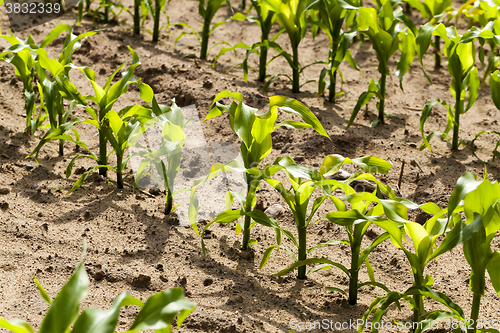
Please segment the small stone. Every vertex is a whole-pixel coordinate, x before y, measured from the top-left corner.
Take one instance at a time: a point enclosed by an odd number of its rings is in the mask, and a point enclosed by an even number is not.
[[[28,164],[27,166],[26,164],[26,169],[29,171],[34,169],[34,166]]]
[[[409,133],[408,129],[405,129],[404,134],[405,136],[409,135]]]
[[[0,209],[4,210],[4,211],[8,209],[9,208],[9,204],[5,201],[1,201],[3,202],[0,202]]]
[[[0,195],[6,195],[10,193],[10,189],[6,188],[0,188]]]
[[[286,153],[286,152],[290,147],[291,145],[288,141],[288,144],[287,142],[281,150],[281,153]]]
[[[314,167],[318,167],[321,166],[317,163],[314,163],[313,166]]]
[[[48,224],[47,223],[43,223],[41,226],[44,231],[48,231]]]
[[[91,214],[90,213],[89,211],[85,211],[85,214],[84,212],[83,216],[85,219],[89,219]]]
[[[33,184],[32,187],[34,189],[38,188],[38,185],[37,184]]]
[[[83,231],[88,232],[91,230],[89,228],[84,228],[86,229]]]
[[[132,285],[138,288],[148,288],[151,282],[151,277],[147,275],[141,274],[140,274],[132,280]]]
[[[389,147],[393,147],[394,143],[395,142],[391,142],[389,145],[391,146]]]
[[[208,278],[204,280],[203,284],[204,286],[208,286],[212,284],[213,284],[213,279],[209,278]]]
[[[304,161],[304,157],[302,156],[298,156],[294,158],[294,161],[297,162],[302,162]]]
[[[356,192],[371,192],[375,191],[377,187],[373,184],[365,180],[360,180],[362,181],[354,181],[351,185]]]
[[[151,190],[150,188],[149,193],[155,196],[160,195],[161,193],[160,189],[156,188],[152,189]]]
[[[179,278],[177,282],[180,283],[178,284],[184,287],[187,285],[187,281],[186,277],[181,277],[183,278]]]
[[[408,145],[412,148],[417,148],[416,144],[415,143],[411,143]]]
[[[157,264],[156,269],[159,271],[163,272],[164,270],[164,268],[162,264]]]
[[[275,218],[281,214],[283,210],[283,207],[279,204],[273,204],[264,211],[264,212],[267,216],[271,218]]]
[[[332,176],[332,179],[339,180],[345,180],[352,176],[351,175],[351,174],[344,170],[340,170]]]

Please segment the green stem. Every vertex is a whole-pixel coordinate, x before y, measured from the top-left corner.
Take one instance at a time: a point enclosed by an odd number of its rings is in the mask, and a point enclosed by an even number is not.
[[[123,169],[122,171],[123,163],[123,155],[117,154],[117,185],[119,189],[123,189],[124,184],[123,183]]]
[[[415,303],[415,306],[413,310],[413,323],[417,323],[421,321],[421,316],[424,312],[423,299],[422,295],[416,294],[415,294],[413,298]],[[415,274],[414,275],[414,286],[421,286],[424,280],[423,276],[421,274],[417,273]],[[412,332],[413,332],[417,329],[418,325],[413,325],[416,327],[412,328]]]
[[[246,0],[242,0],[242,5],[241,6],[242,10],[245,10],[246,6]]]
[[[57,96],[58,100],[58,118],[59,128],[64,122],[63,116],[63,111],[62,106],[63,108],[63,103],[62,96],[58,93],[59,96]],[[60,139],[59,142],[59,156],[64,156],[64,140]]]
[[[250,237],[250,233],[251,217],[247,215],[245,217],[243,231],[243,239],[242,246],[243,250],[247,250],[249,245]],[[252,195],[251,197],[252,190],[252,186],[253,178],[249,175],[247,173],[246,177],[247,185],[247,193],[245,205],[245,212],[250,212],[252,209]]]
[[[481,296],[480,294],[474,293],[470,319],[471,321],[471,326],[467,328],[467,333],[475,333],[476,331],[477,323],[479,315],[480,308]]]
[[[298,255],[298,261],[302,261],[307,259],[307,229],[305,223],[305,217],[300,220],[299,222],[298,231],[299,242]],[[306,267],[305,265],[298,268],[298,279],[302,280],[306,279]]]
[[[173,183],[171,187],[169,184],[167,171],[164,163],[162,163],[162,168],[164,180],[164,184],[166,192],[167,192],[166,196],[165,205],[165,215],[167,215],[171,213],[173,205]]]
[[[335,70],[332,75],[331,70],[330,73],[330,78],[329,97],[329,102],[334,103],[335,103],[335,96],[336,84],[337,70]]]
[[[140,34],[140,6],[141,0],[134,0],[134,18],[133,33],[136,34]]]
[[[206,18],[203,26],[202,37],[201,51],[200,54],[200,59],[206,59],[207,57],[208,49],[208,45],[210,33],[210,23]]]
[[[294,47],[296,48],[293,48],[293,67],[292,88],[292,92],[294,93],[298,93],[300,89],[299,64],[299,58],[298,47]]]
[[[435,68],[437,69],[442,67],[441,65],[440,40],[440,36],[437,36],[436,34],[435,39],[435,43],[434,41],[436,51],[435,58]]]
[[[108,23],[109,19],[109,5],[107,0],[105,0],[105,8],[104,19],[105,23]]]
[[[107,140],[105,135],[103,131],[99,131],[99,165],[107,165]],[[103,167],[102,167],[100,168],[99,169],[99,175],[106,177],[107,175],[107,168]]]
[[[381,76],[380,83],[380,96],[379,109],[379,113],[378,120],[379,118],[381,124],[385,124],[384,117],[385,108],[386,88],[386,74],[382,74]]]
[[[159,38],[159,29],[160,17],[161,11],[160,0],[156,0],[155,3],[155,12],[154,23],[153,38],[153,42],[157,42]]]
[[[461,87],[460,80],[455,80],[456,84],[455,91],[456,96],[455,109],[455,122],[453,128],[453,133],[452,150],[458,150],[459,144],[459,123],[462,106],[461,99]]]
[[[359,270],[358,271],[359,262],[359,256],[361,243],[353,241],[351,243],[351,267],[350,272],[349,295],[349,304],[354,306],[357,302],[358,280],[358,276]]]
[[[266,77],[267,60],[268,52],[268,48],[264,46],[263,45],[260,49],[260,54],[259,71],[259,75],[258,79],[260,82],[264,82]],[[262,31],[262,35],[261,42],[265,42],[269,37],[269,32],[265,33],[266,32]],[[265,24],[265,22],[261,22],[261,24]]]

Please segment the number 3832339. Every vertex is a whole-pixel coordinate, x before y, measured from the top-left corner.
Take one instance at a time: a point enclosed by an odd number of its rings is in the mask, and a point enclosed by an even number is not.
[[[21,3],[15,2],[17,3],[6,2],[5,5],[7,14],[37,14],[41,15],[46,14],[59,14],[61,11],[61,5],[58,3],[53,4],[49,2],[50,3],[44,3],[40,2],[40,3],[35,2],[27,3]]]

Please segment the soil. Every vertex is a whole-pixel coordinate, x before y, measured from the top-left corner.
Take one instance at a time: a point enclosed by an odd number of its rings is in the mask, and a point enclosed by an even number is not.
[[[171,287],[183,287],[189,300],[199,304],[181,327],[181,332],[289,332],[293,320],[347,322],[360,319],[375,297],[383,295],[383,291],[369,287],[360,289],[358,305],[349,305],[343,294],[325,291],[325,287],[347,288],[348,281],[339,270],[325,270],[309,275],[306,281],[296,280],[296,271],[280,278],[272,275],[291,264],[293,259],[284,251],[274,251],[265,269],[258,268],[263,253],[274,241],[274,233],[256,225],[251,236],[260,241],[249,251],[241,252],[241,235],[235,235],[235,225],[212,225],[206,238],[207,258],[203,258],[200,239],[180,214],[163,215],[164,195],[152,196],[126,188],[120,191],[111,183],[90,177],[78,191],[65,196],[83,171],[94,165],[90,160],[80,159],[71,178],[67,179],[64,174],[67,163],[79,152],[69,143],[63,158],[47,146],[42,149],[38,165],[33,158],[25,159],[40,140],[41,132],[32,137],[24,133],[22,83],[15,78],[13,66],[3,62],[0,67],[0,204],[0,317],[24,319],[38,329],[48,306],[39,295],[33,279],[35,275],[53,298],[78,265],[84,238],[89,246],[83,262],[91,278],[87,297],[81,307],[108,308],[119,293],[125,290],[144,300],[152,294]],[[402,163],[406,161],[401,189],[403,196],[417,203],[431,201],[444,208],[459,176],[468,171],[484,177],[484,165],[471,155],[470,142],[480,130],[497,130],[500,114],[491,101],[488,87],[481,88],[476,105],[461,118],[460,136],[468,144],[452,153],[450,141],[432,140],[433,152],[418,149],[422,141],[419,129],[420,111],[428,100],[439,98],[453,104],[449,87],[451,79],[445,68],[429,71],[433,85],[426,80],[416,60],[404,80],[404,92],[400,90],[397,76],[388,77],[386,110],[395,116],[384,124],[370,129],[370,123],[376,116],[375,100],[371,102],[348,131],[345,127],[358,97],[372,77],[378,80],[377,61],[369,42],[354,45],[351,51],[362,72],[343,64],[344,94],[334,105],[318,97],[316,83],[306,84],[298,94],[291,93],[291,85],[279,77],[264,94],[254,72],[245,84],[240,67],[226,71],[243,60],[241,51],[236,58],[227,52],[213,69],[211,62],[223,45],[210,50],[208,62],[184,56],[200,51],[195,36],[185,36],[174,49],[174,40],[185,28],[172,26],[164,30],[165,37],[156,44],[151,44],[151,35],[145,32],[139,37],[132,36],[130,18],[120,24],[98,25],[106,29],[86,39],[72,59],[77,66],[90,66],[98,75],[100,85],[123,62],[130,64],[129,45],[137,52],[142,62],[134,75],[152,86],[161,104],[170,104],[173,97],[182,108],[194,104],[198,114],[194,121],[211,148],[211,158],[203,165],[184,164],[180,172],[184,180],[202,176],[213,159],[233,157],[224,147],[229,143],[233,148],[240,143],[231,130],[226,115],[202,123],[217,93],[225,90],[242,92],[245,104],[265,110],[269,95],[285,95],[304,102],[318,117],[330,136],[329,140],[310,130],[278,129],[274,136],[273,149],[265,164],[283,155],[282,148],[289,143],[288,155],[299,158],[304,166],[317,167],[328,154],[339,154],[352,158],[372,154],[392,162],[394,166],[387,175],[376,175],[385,183],[396,189]],[[430,263],[426,272],[433,277],[435,290],[443,292],[470,314],[472,298],[468,285],[470,269],[460,248]],[[377,281],[396,291],[404,292],[412,283],[411,269],[402,252],[385,241],[369,256]],[[233,46],[236,42],[256,43],[260,29],[252,22],[228,22],[212,33],[211,45],[224,40]],[[197,14],[198,1],[173,1],[165,7],[171,22],[185,22],[198,28],[202,21]],[[323,33],[313,39],[309,33],[300,46],[301,63],[306,64],[327,59],[328,39]],[[315,244],[348,236],[342,228],[322,221],[309,227],[308,244]],[[486,293],[482,300],[480,319],[500,320],[500,302],[488,279]],[[212,199],[220,191],[223,200],[225,191],[206,186],[200,189],[200,214],[207,213],[209,218],[200,218],[199,229],[218,211]],[[59,22],[73,25],[76,16],[74,11],[58,19],[16,34],[25,38],[31,33],[38,44]],[[315,256],[329,258],[350,267],[348,246],[330,246],[316,250]],[[276,192],[263,184],[259,196],[259,208],[264,209],[274,204],[286,205]],[[426,125],[426,131],[444,130],[447,119],[446,111],[438,106]],[[489,162],[496,138],[486,136],[477,143],[479,156]],[[79,133],[91,149],[98,149],[97,136],[92,126],[79,126]],[[138,308],[130,307],[122,311],[117,331],[125,331],[133,321]],[[384,320],[412,321],[409,307],[406,303],[401,312],[391,307]],[[116,109],[141,101],[135,85],[118,103]],[[72,79],[84,95],[92,93],[90,85],[78,71],[72,71]],[[292,213],[286,208],[276,221],[287,230],[295,230]],[[269,68],[269,74],[290,73],[286,63],[278,58]],[[304,70],[302,82],[318,79],[321,64]],[[497,160],[486,169],[488,180],[498,180],[500,173]],[[97,28],[86,17],[81,25],[74,28],[77,34]],[[230,18],[231,12],[225,7],[217,13],[213,22]],[[4,7],[0,11],[2,33],[9,31]],[[374,227],[365,238],[364,247],[382,231]],[[48,47],[49,54],[60,49],[63,40],[59,39]],[[326,203],[316,216],[317,220],[334,207]],[[429,53],[423,60],[427,68],[433,68],[433,56]],[[418,221],[425,222],[425,215],[413,211],[409,216]],[[281,35],[277,41],[289,51],[287,36]],[[360,273],[360,281],[369,281],[368,275],[364,266]],[[441,308],[436,304],[426,300],[426,310]],[[497,235],[492,244],[494,250],[500,249],[500,239]],[[82,110],[75,110],[75,117],[86,117]],[[198,155],[208,157],[205,145]],[[391,69],[395,72],[396,61],[390,61]],[[223,153],[216,155],[214,147],[219,147]],[[9,46],[0,40],[1,50]],[[179,214],[187,205],[179,206]],[[414,21],[421,22],[413,12]],[[291,119],[287,114],[279,119]],[[355,167],[345,167],[351,173]]]

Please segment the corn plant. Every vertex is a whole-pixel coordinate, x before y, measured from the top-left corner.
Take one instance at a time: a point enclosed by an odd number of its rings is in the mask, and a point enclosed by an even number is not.
[[[153,30],[153,42],[157,42],[159,39],[159,32],[163,27],[160,28],[160,19],[162,11],[165,7],[166,3],[166,0],[155,0],[154,6],[152,0],[143,0],[146,7],[151,14],[153,18],[154,25]],[[134,34],[139,34],[139,27],[134,20]],[[165,27],[169,28],[169,23]],[[136,14],[134,14],[134,19],[135,21]],[[170,0],[167,1],[170,2]]]
[[[86,307],[79,316],[80,303],[86,296],[89,283],[89,279],[84,266],[80,263],[73,274],[55,298],[51,299],[38,280],[34,278],[37,287],[44,300],[49,304],[49,308],[40,326],[39,333],[58,332],[101,332],[114,333],[117,326],[121,308],[129,306],[137,306],[139,310],[134,321],[127,332],[135,332],[147,330],[153,330],[157,332],[172,332],[172,321],[177,317],[177,327],[179,328],[188,315],[195,309],[196,304],[185,299],[183,288],[174,288],[157,293],[149,297],[145,303],[126,292],[121,293],[114,301],[112,307],[107,310],[102,310]],[[18,319],[8,320],[0,317],[0,327],[14,333],[35,333],[34,329],[27,322]]]
[[[245,213],[251,212],[256,203],[256,192],[259,186],[261,172],[258,167],[263,159],[269,155],[272,149],[272,132],[282,126],[294,128],[312,128],[322,135],[329,138],[323,127],[314,114],[304,105],[296,100],[281,96],[269,97],[270,106],[268,111],[263,114],[257,113],[257,109],[245,105],[242,100],[242,94],[223,91],[217,95],[205,120],[206,121],[228,112],[231,129],[237,134],[242,141],[240,151],[244,166],[239,165],[235,160],[226,165],[219,163],[213,166],[208,176],[195,181],[191,190],[191,196],[189,212],[189,218],[194,230],[198,233],[196,225],[196,219],[198,208],[198,202],[196,194],[196,188],[208,180],[216,176],[219,172],[231,170],[244,172],[244,178],[247,185],[243,208]],[[304,122],[286,121],[276,124],[279,110],[300,115]],[[248,249],[250,242],[251,217],[245,214],[245,220],[243,228],[243,249]],[[235,100],[228,106],[216,102],[225,97],[230,97]]]
[[[97,128],[99,132],[99,152],[98,156],[99,174],[103,176],[107,176],[108,164],[107,144],[108,140],[105,133],[106,124],[103,123],[106,115],[112,108],[118,99],[128,91],[128,86],[133,83],[137,82],[133,74],[136,67],[140,65],[139,58],[134,50],[128,46],[132,56],[132,64],[122,74],[122,79],[111,85],[113,80],[120,70],[124,67],[126,63],[124,63],[109,77],[103,87],[99,86],[95,80],[95,74],[92,70],[88,68],[82,71],[85,75],[92,85],[95,95],[86,97],[87,100],[95,103],[95,108],[84,101],[79,100],[77,92],[67,91],[66,98],[70,100],[77,100],[79,105],[83,106],[92,118],[86,121]],[[94,153],[89,155],[78,155],[72,162],[81,157],[89,157],[95,159],[97,157]],[[69,82],[67,76],[63,78]]]
[[[406,0],[407,3],[418,10],[422,15],[423,19],[429,19],[429,23],[435,26],[446,18],[451,11],[452,0],[425,0],[423,4],[417,0]],[[434,35],[435,59],[435,68],[441,68],[441,39],[439,35]]]
[[[72,28],[68,25],[58,25],[48,33],[39,46],[36,45],[31,35],[25,40],[21,40],[13,35],[0,37],[8,41],[12,46],[0,54],[0,60],[4,60],[14,65],[16,75],[23,83],[23,92],[25,99],[26,121],[26,129],[32,136],[37,129],[44,128],[43,124],[48,115],[43,112],[43,106],[36,107],[36,101],[39,96],[35,96],[34,87],[42,84],[46,76],[45,69],[40,67],[39,56],[37,52],[43,49],[49,45],[64,32],[68,31],[69,33],[64,42],[63,47],[58,59],[62,66],[69,66],[72,62],[71,58],[73,53],[81,44],[81,39],[93,35],[98,31],[92,31],[77,35],[73,34]],[[34,114],[37,108],[39,109],[38,115]],[[11,53],[12,57],[6,58]],[[38,71],[38,81],[36,75]]]
[[[384,124],[386,89],[386,78],[390,73],[388,65],[389,59],[399,48],[401,51],[401,56],[397,63],[397,69],[396,74],[400,81],[400,87],[403,91],[402,81],[405,74],[409,69],[415,55],[415,26],[407,16],[402,13],[402,9],[388,0],[383,0],[378,12],[373,8],[359,8],[357,20],[358,28],[358,32],[368,36],[377,55],[377,59],[379,63],[378,70],[381,75],[380,79],[376,82],[372,79],[369,84],[368,91],[362,93],[359,98],[348,123],[347,128],[351,126],[360,110],[362,106],[366,105],[373,97],[377,96],[379,100],[378,105],[378,118],[372,122],[372,128],[379,123]],[[400,28],[399,23],[404,23],[408,28]]]
[[[357,163],[365,170],[376,169],[385,174],[392,165],[374,156],[367,156],[363,158],[351,160],[338,155],[331,155],[326,158],[321,167],[318,175],[311,171],[306,172],[309,177],[303,178],[304,172],[298,174],[296,170],[289,167],[284,168],[292,186],[290,190],[286,189],[282,183],[272,178],[266,178],[265,181],[275,188],[283,197],[289,206],[294,215],[297,228],[298,238],[298,242],[291,232],[280,228],[280,231],[286,235],[298,249],[298,258],[294,255],[292,250],[285,246],[280,244],[270,246],[266,251],[261,262],[260,268],[264,267],[273,249],[278,248],[283,249],[292,254],[295,262],[287,268],[275,274],[277,276],[285,274],[297,268],[299,279],[305,279],[307,275],[320,269],[311,269],[306,274],[306,265],[318,263],[327,264],[331,267],[337,267],[343,270],[347,275],[351,275],[347,269],[342,265],[325,258],[307,258],[307,254],[324,245],[347,244],[347,241],[329,241],[307,249],[307,228],[316,212],[324,201],[329,198],[335,203],[338,199],[330,195],[338,188],[350,195],[354,194],[355,190],[349,186],[349,182],[344,182],[333,180],[325,180],[324,175],[334,174],[338,171],[341,165],[352,162]],[[325,187],[326,193],[316,198],[313,203],[309,216],[307,218],[307,212],[308,204],[314,191],[317,187]],[[372,175],[364,174],[358,179],[374,179]],[[297,166],[295,168],[307,169],[303,167]]]
[[[491,95],[495,106],[500,110],[500,73],[498,69],[494,73],[490,74],[489,84],[491,91]],[[496,131],[480,131],[471,142],[471,150],[474,156],[483,163],[487,163],[478,157],[475,151],[475,142],[482,134],[489,133],[500,135],[500,132]],[[496,158],[500,158],[500,152],[497,150],[500,146],[500,140],[497,141],[494,149],[493,150],[493,160]]]
[[[452,150],[458,150],[459,145],[466,143],[459,140],[459,136],[460,116],[469,110],[473,105],[477,99],[480,82],[477,68],[474,66],[476,58],[476,54],[474,42],[476,40],[484,41],[486,39],[499,38],[491,32],[495,22],[490,22],[485,28],[481,30],[473,28],[463,35],[459,35],[455,27],[445,28],[443,24],[434,27],[428,23],[420,28],[418,38],[417,50],[420,63],[427,78],[431,82],[422,64],[423,55],[429,46],[432,35],[438,35],[444,40],[445,44],[444,54],[448,59],[448,70],[453,79],[450,88],[452,96],[456,99],[453,110],[445,101],[437,100],[429,101],[425,106],[420,119],[420,130],[422,134],[423,143],[420,148],[422,150],[426,148],[432,149],[429,143],[430,139],[436,135],[441,135],[441,140],[447,139],[450,131],[453,127]],[[448,122],[444,132],[433,132],[426,137],[424,133],[424,124],[431,114],[433,106],[439,103],[446,107],[448,114]],[[466,96],[468,91],[467,104],[465,104]]]
[[[96,18],[98,17],[104,21],[104,23],[108,23],[113,20],[119,17],[124,11],[128,13],[135,18],[127,7],[123,6],[121,3],[108,0],[99,0],[99,6],[92,11],[91,6],[94,0],[79,0],[78,7],[78,15],[75,24],[80,25],[82,20],[84,16],[88,15],[92,16],[93,23],[96,24]],[[114,12],[114,8],[120,9],[118,13]],[[140,0],[133,0],[137,3],[140,3]],[[104,12],[100,11],[104,8]]]
[[[185,137],[183,129],[186,124],[180,108],[176,105],[174,99],[170,108],[158,105],[154,97],[151,101],[153,104],[153,112],[158,115],[145,124],[149,126],[154,123],[158,123],[162,128],[162,140],[159,149],[155,151],[147,147],[143,147],[137,143],[134,145],[142,150],[138,153],[134,153],[134,156],[138,156],[142,159],[135,175],[134,188],[135,189],[142,175],[146,173],[152,175],[148,171],[154,166],[156,170],[163,180],[163,184],[167,192],[165,200],[165,214],[169,214],[175,207],[173,206],[174,188],[174,181],[180,167],[182,148],[185,141]],[[167,165],[163,162],[162,157],[166,157]]]
[[[215,68],[218,59],[227,52],[242,48],[246,49],[246,55],[241,65],[243,70],[245,83],[247,81],[248,75],[248,60],[250,55],[254,53],[259,54],[259,69],[258,80],[263,83],[267,77],[266,72],[268,66],[273,59],[268,62],[268,52],[271,45],[274,49],[279,48],[279,45],[275,43],[276,38],[285,30],[282,30],[270,39],[270,33],[276,20],[276,14],[266,6],[262,6],[262,0],[251,0],[252,5],[257,13],[257,17],[246,17],[240,13],[236,13],[232,18],[239,20],[246,20],[257,23],[261,30],[261,41],[250,46],[244,43],[237,43],[235,46],[221,49],[221,50],[213,62],[213,67]]]
[[[329,88],[328,99],[329,102],[334,102],[336,98],[342,95],[342,92],[336,93],[336,82],[337,72],[342,77],[339,67],[344,59],[354,68],[359,70],[349,50],[351,42],[358,32],[346,33],[342,31],[342,27],[349,12],[358,9],[343,2],[341,3],[335,0],[320,0],[310,13],[310,17],[313,25],[313,35],[317,35],[318,29],[322,30],[327,34],[329,38],[330,45],[328,63],[329,68],[324,68],[321,72],[318,84],[318,97],[324,93],[326,86]],[[324,79],[328,73],[329,81]]]
[[[261,6],[266,6],[275,13],[279,24],[286,30],[289,38],[292,50],[292,55],[285,51],[281,47],[275,46],[273,47],[279,54],[285,58],[292,69],[292,79],[287,75],[279,74],[272,77],[265,85],[264,90],[279,76],[285,76],[292,81],[292,92],[298,93],[300,89],[300,74],[303,68],[300,65],[298,48],[307,31],[308,22],[307,21],[307,11],[314,5],[315,1],[313,0],[286,0],[282,1],[278,0],[261,0]]]
[[[198,39],[200,43],[201,47],[200,55],[200,59],[206,59],[208,52],[208,46],[209,38],[215,29],[227,21],[222,21],[218,22],[211,27],[211,23],[217,11],[226,3],[232,9],[230,2],[230,0],[199,0],[198,12],[204,21],[202,28],[201,38],[198,32],[185,23],[181,23],[177,24],[187,28],[191,30],[191,32],[183,32],[176,38],[175,43],[177,43],[180,38],[187,34],[194,34]]]

